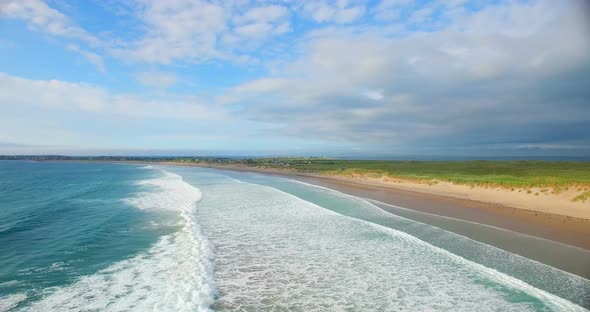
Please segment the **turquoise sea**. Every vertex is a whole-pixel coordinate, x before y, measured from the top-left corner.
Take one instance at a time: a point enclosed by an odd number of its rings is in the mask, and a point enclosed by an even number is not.
[[[0,311],[395,311],[586,311],[590,306],[590,280],[418,221],[386,212],[369,201],[324,188],[278,177],[199,168],[114,164],[0,161]]]

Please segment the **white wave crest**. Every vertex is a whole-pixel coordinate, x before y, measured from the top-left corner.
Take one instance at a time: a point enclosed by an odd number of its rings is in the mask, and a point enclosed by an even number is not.
[[[213,279],[213,253],[210,245],[202,233],[200,227],[195,218],[196,202],[202,198],[200,191],[183,181],[180,176],[163,171],[164,177],[142,181],[141,184],[158,187],[155,192],[142,192],[127,202],[141,209],[163,209],[180,211],[182,228],[173,234],[164,236],[147,251],[129,259],[118,262],[95,274],[83,277],[75,283],[69,286],[49,290],[43,299],[26,308],[29,311],[154,311],[208,311],[216,292]]]
[[[126,199],[125,202],[139,209],[148,209],[165,210],[184,211],[202,198],[201,192],[196,188],[184,182],[181,176],[169,172],[163,171],[164,176],[159,178],[144,180],[137,183],[150,189],[148,191],[140,192],[136,196]]]
[[[28,297],[24,294],[12,294],[14,295],[3,296],[5,297],[0,297],[0,311],[7,311],[15,307],[21,302],[27,298]]]

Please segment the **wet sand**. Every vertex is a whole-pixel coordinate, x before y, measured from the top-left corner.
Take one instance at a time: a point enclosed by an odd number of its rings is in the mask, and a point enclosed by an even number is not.
[[[328,178],[308,177],[293,175],[285,175],[288,177],[337,190],[347,194],[372,199],[389,204],[438,215],[484,224],[564,243],[590,250],[590,220],[532,211],[493,204],[402,190],[386,187],[372,186],[336,180]]]

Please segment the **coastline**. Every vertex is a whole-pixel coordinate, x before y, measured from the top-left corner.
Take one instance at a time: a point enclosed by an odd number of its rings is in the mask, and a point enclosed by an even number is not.
[[[249,171],[262,173],[326,179],[333,181],[345,182],[355,184],[409,191],[417,193],[461,199],[509,207],[518,209],[582,219],[590,220],[590,200],[582,202],[572,200],[584,187],[573,187],[567,190],[562,190],[558,193],[552,192],[547,188],[538,187],[522,188],[506,188],[482,186],[471,186],[439,181],[433,183],[417,182],[402,179],[376,178],[359,175],[351,176],[328,175],[270,168],[264,168],[230,165],[206,165],[194,164],[198,166],[223,169],[228,170]],[[193,165],[180,163],[179,165]]]
[[[379,184],[360,179],[349,179],[337,177],[283,170],[237,166],[218,166],[207,164],[167,162],[163,162],[158,164],[181,166],[199,167],[223,170],[246,172],[274,175],[329,188],[343,193],[413,210],[436,215],[482,224],[549,240],[585,249],[590,251],[590,218],[584,218],[553,213],[540,210],[525,209],[492,202],[488,202],[436,193],[429,193],[416,190],[399,188],[395,185]],[[379,205],[383,209],[388,211],[387,206]]]
[[[198,167],[232,171],[258,173],[279,176],[329,188],[343,193],[376,201],[416,211],[495,227],[584,249],[590,251],[590,218],[582,218],[536,210],[519,208],[492,202],[479,201],[471,198],[455,197],[451,194],[431,193],[425,192],[415,189],[404,189],[391,184],[379,183],[370,180],[354,179],[298,172],[291,170],[283,170],[232,165],[219,165],[196,163],[164,162],[120,161],[62,161],[67,162],[120,163]],[[383,210],[393,213],[390,206],[379,205]]]

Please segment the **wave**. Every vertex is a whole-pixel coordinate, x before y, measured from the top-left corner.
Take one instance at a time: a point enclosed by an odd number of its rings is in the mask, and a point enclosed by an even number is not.
[[[406,233],[431,245],[441,248],[470,261],[500,272],[526,283],[534,287],[568,300],[576,304],[588,307],[588,298],[590,287],[590,280],[540,262],[473,239],[437,226],[411,219],[401,214],[387,212],[374,204],[377,203],[417,214],[448,220],[441,223],[449,225],[449,221],[478,228],[478,230],[494,231],[494,235],[501,234],[505,237],[515,236],[524,238],[521,243],[541,245],[557,250],[565,256],[588,259],[588,252],[582,249],[553,241],[478,223],[416,211],[405,208],[347,194],[325,187],[285,178],[280,179],[296,185],[301,185],[307,189],[316,189],[325,197],[346,199],[349,204],[355,207],[353,212],[333,208],[334,205],[325,207],[321,204],[322,208],[331,210],[345,215]],[[295,192],[293,195],[305,200]]]
[[[151,189],[125,201],[139,209],[153,209],[175,211],[179,212],[181,229],[173,234],[163,236],[148,250],[132,258],[115,263],[109,267],[92,275],[85,276],[69,286],[44,290],[45,294],[41,300],[25,307],[24,311],[62,311],[66,310],[87,311],[123,311],[127,310],[150,311],[208,311],[216,294],[213,278],[213,254],[212,247],[202,233],[195,216],[196,203],[203,197],[199,190],[183,181],[182,177],[162,170],[162,177],[140,181],[139,184]]]
[[[26,300],[27,296],[24,294],[13,294],[15,295],[10,295],[2,297],[0,297],[0,311],[7,311],[15,307],[21,302],[25,300]]]
[[[321,307],[377,310],[386,307],[403,310],[541,310],[584,311],[583,307],[501,272],[479,264],[427,243],[407,233],[341,214],[271,186],[245,183],[238,187],[220,185],[208,191],[209,203],[213,201],[215,205],[204,205],[200,211],[208,236],[217,241],[218,285],[221,295],[215,307],[243,309],[255,307],[277,308],[288,304],[310,310]],[[263,293],[265,303],[258,301]]]

